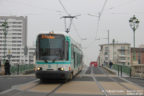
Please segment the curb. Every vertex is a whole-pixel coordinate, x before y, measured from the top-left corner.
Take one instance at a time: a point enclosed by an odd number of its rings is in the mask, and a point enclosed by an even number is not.
[[[103,66],[103,68],[110,72],[110,73],[115,75],[118,74],[114,71],[108,68]]]
[[[28,74],[35,73],[35,70],[31,69],[33,70],[30,70],[26,71],[22,74],[27,75]]]

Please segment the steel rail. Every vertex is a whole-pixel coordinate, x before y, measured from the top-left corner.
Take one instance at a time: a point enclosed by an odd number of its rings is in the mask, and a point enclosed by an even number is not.
[[[117,83],[121,86],[129,90],[133,90],[129,88],[121,83],[115,79],[109,76],[109,75],[106,71],[102,69],[103,70],[99,70],[102,72],[108,77],[112,80]],[[119,79],[120,79],[120,78],[119,77]]]
[[[92,77],[93,79],[101,90],[105,96],[109,96],[109,95],[102,85],[101,85],[95,77],[93,71],[93,67],[91,67],[91,71]]]
[[[39,83],[37,83],[28,88],[23,90],[23,91],[17,88],[18,87],[24,85],[24,84],[13,86],[12,88],[2,93],[1,95],[5,95],[9,92],[15,90],[21,91],[19,92],[14,93],[16,94],[11,94],[11,96],[18,96],[33,88],[37,86]],[[25,84],[29,84],[34,82],[38,82],[40,80],[36,79],[38,80],[29,81],[31,82],[25,83]]]

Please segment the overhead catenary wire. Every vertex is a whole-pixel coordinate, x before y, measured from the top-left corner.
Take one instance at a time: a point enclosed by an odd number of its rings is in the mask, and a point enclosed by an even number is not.
[[[81,37],[79,32],[78,31],[76,26],[74,22],[73,24],[73,27],[75,31],[77,34],[77,35],[80,39],[80,41],[82,41],[82,37]]]
[[[119,7],[129,5],[132,3],[133,3],[138,0],[130,0],[128,1],[127,1],[116,6],[112,6],[112,7],[108,9],[112,10]]]
[[[63,9],[68,16],[65,16],[61,17],[64,18],[64,22],[65,26],[64,24],[65,28],[65,32],[69,33],[70,30],[73,22],[74,21],[72,20],[78,16],[80,15],[75,16],[71,16],[71,15],[67,10],[61,1],[62,0],[58,0]],[[67,22],[66,19],[70,19],[69,24],[69,26],[67,26]]]
[[[61,5],[63,8],[63,9],[66,13],[66,14],[70,16],[69,12],[67,10],[64,6],[62,2],[60,1],[62,0],[58,0]]]
[[[101,17],[103,13],[105,7],[107,3],[107,0],[105,0],[101,10],[98,14],[98,18],[97,27],[95,39],[97,38],[97,34],[99,31],[99,29]]]
[[[98,19],[97,24],[95,37],[93,41],[89,43],[88,47],[86,47],[86,49],[89,48],[89,45],[94,43],[97,37],[97,33],[99,32],[99,29],[101,17],[103,13],[103,12],[108,0],[105,0],[101,10],[98,14],[98,17],[97,15]]]

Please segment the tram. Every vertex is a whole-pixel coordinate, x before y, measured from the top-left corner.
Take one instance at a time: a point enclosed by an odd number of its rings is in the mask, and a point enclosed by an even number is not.
[[[48,79],[56,79],[71,80],[73,77],[74,76],[82,70],[83,64],[83,53],[80,47],[80,44],[76,43],[72,38],[65,33],[66,34],[60,33],[55,33],[52,32],[44,34],[40,34],[37,36],[36,47],[36,71],[35,73],[36,77],[43,81],[43,80]]]

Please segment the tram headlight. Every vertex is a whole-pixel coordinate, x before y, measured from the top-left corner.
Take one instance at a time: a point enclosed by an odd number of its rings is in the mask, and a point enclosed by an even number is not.
[[[59,68],[58,69],[58,70],[63,71],[65,70],[63,69],[65,68],[61,67]]]
[[[42,70],[42,67],[38,67],[37,70],[38,71]]]

